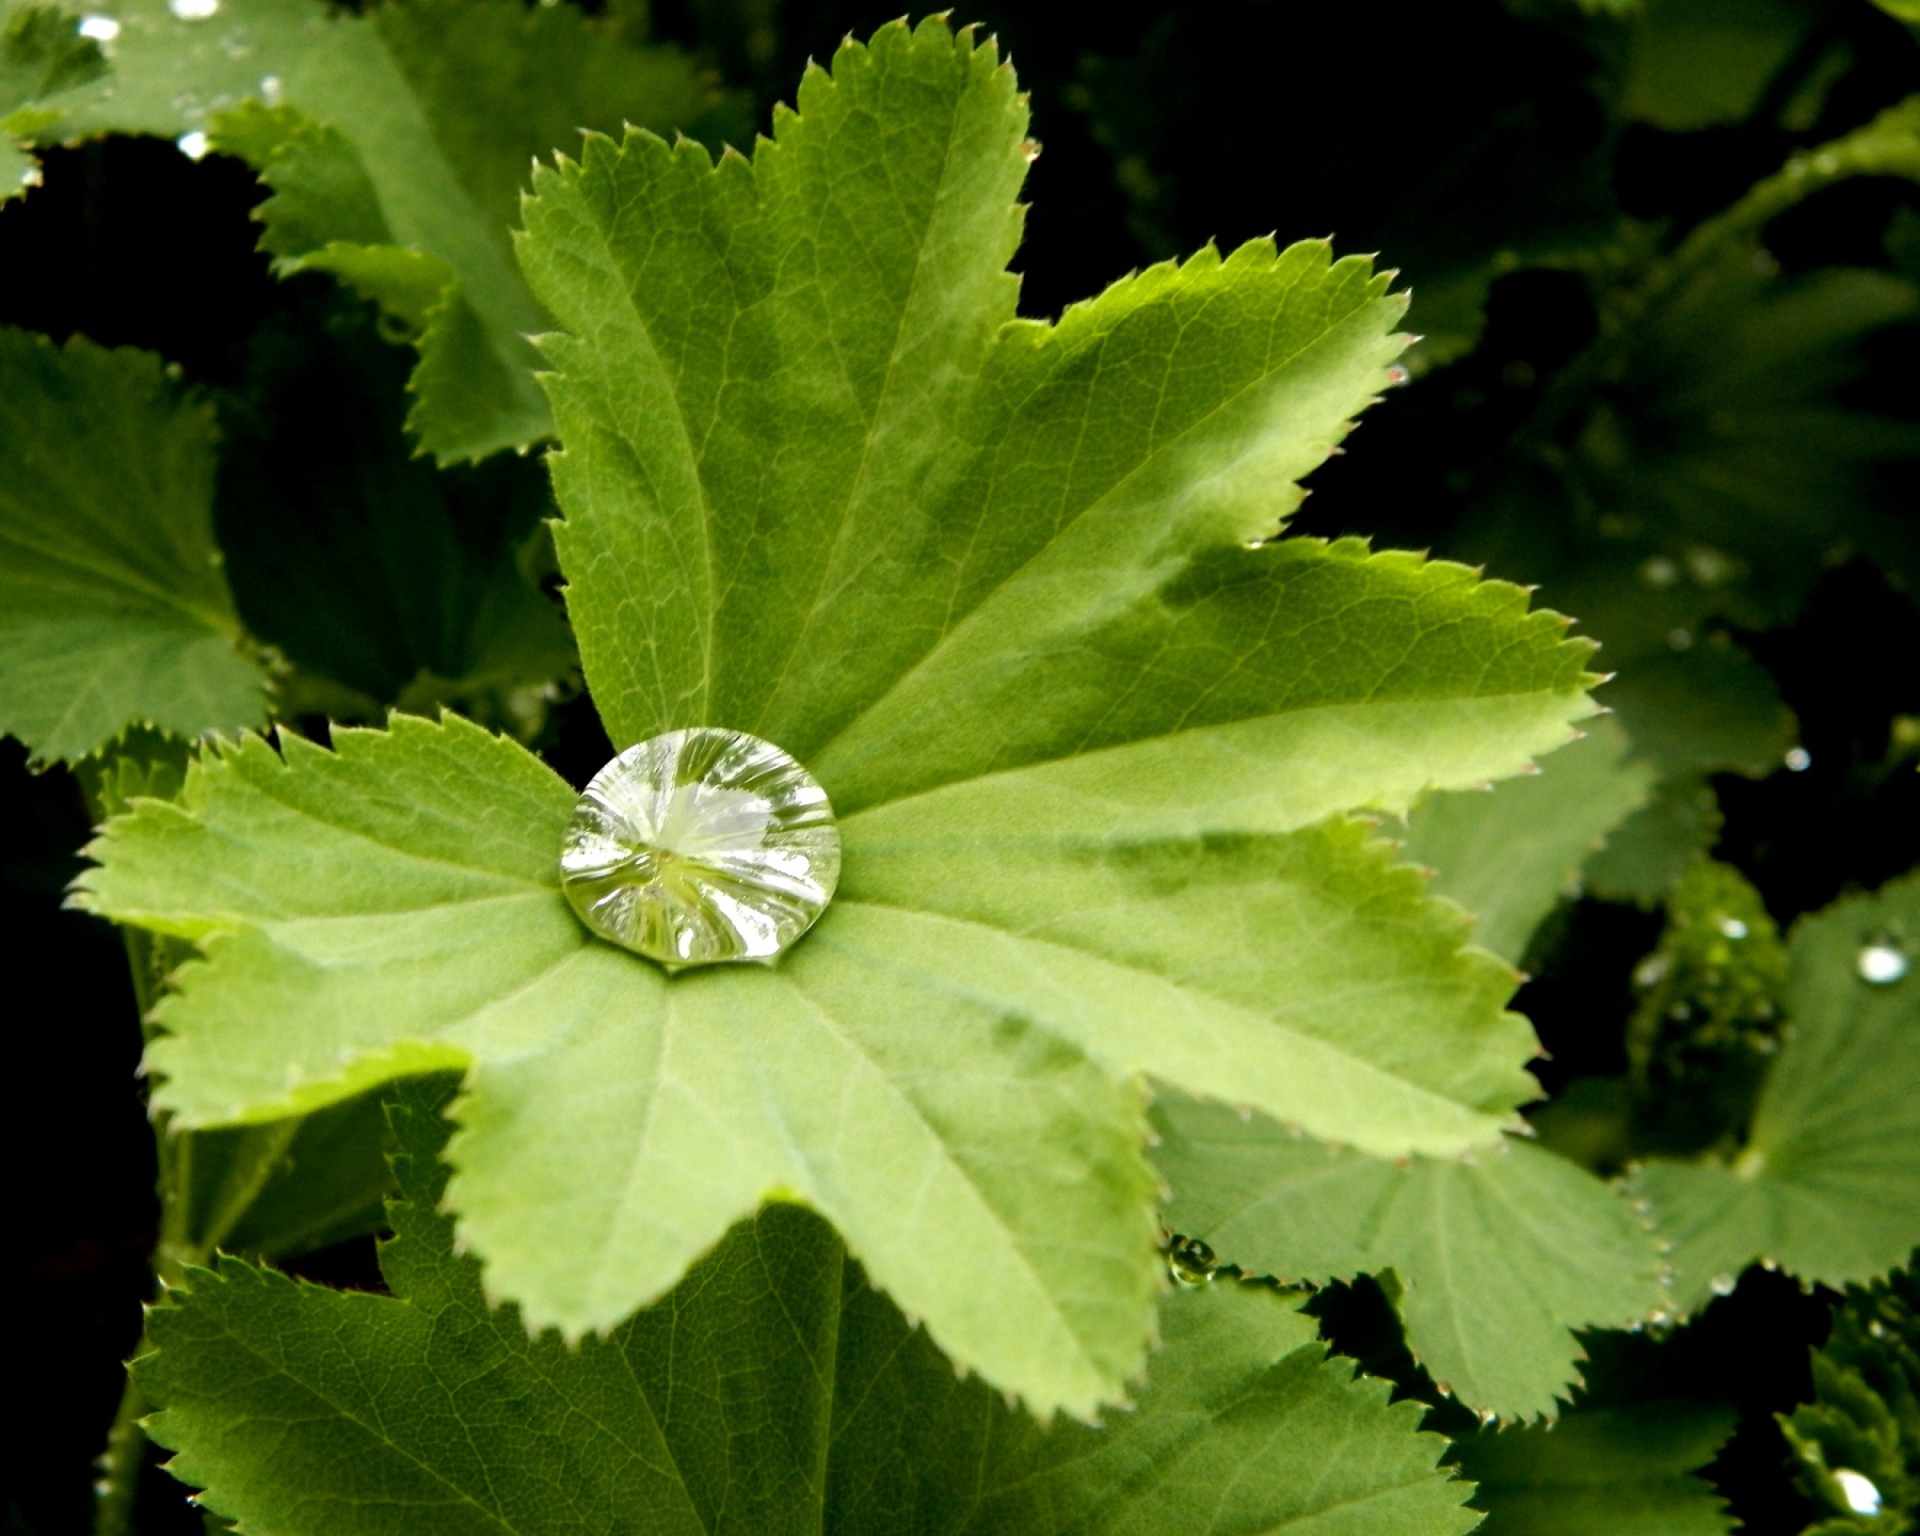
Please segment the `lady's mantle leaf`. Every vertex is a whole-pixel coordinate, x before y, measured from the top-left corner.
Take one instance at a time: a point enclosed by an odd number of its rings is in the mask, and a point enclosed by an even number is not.
[[[525,337],[547,321],[516,270],[506,234],[530,158],[577,142],[579,126],[632,120],[665,128],[691,126],[716,103],[713,89],[687,57],[670,49],[632,49],[570,7],[529,7],[517,0],[409,0],[370,7],[364,16],[332,15],[311,0],[230,0],[186,17],[164,0],[118,0],[98,8],[117,22],[103,78],[40,98],[32,138],[42,143],[103,133],[205,134],[211,146],[246,158],[277,195],[262,207],[263,243],[282,272],[330,271],[420,334],[411,428],[443,463],[537,441],[551,429]]]
[[[781,965],[676,976],[586,938],[557,891],[555,861],[573,793],[523,753],[459,723],[337,735],[338,754],[254,743],[200,769],[179,810],[145,809],[109,829],[85,900],[106,914],[205,942],[161,1014],[160,1099],[192,1125],[295,1113],[396,1074],[469,1066],[450,1198],[491,1285],[538,1325],[604,1329],[660,1294],[769,1191],[798,1195],[834,1219],[875,1279],[962,1363],[1050,1408],[1110,1400],[1144,1354],[1155,1266],[1137,1073],[1242,1102],[1376,1152],[1451,1151],[1492,1138],[1532,1090],[1530,1029],[1502,1010],[1512,971],[1463,945],[1465,924],[1349,812],[1515,770],[1583,713],[1588,650],[1514,588],[1349,541],[1243,547],[1298,502],[1296,486],[1383,379],[1396,305],[1362,264],[1261,247],[1144,274],[1051,327],[1009,324],[1023,114],[992,52],[933,23],[847,47],[749,164],[638,136],[543,177],[524,248],[537,288],[577,334],[555,339],[562,553],[589,677],[616,742],[692,722],[755,729],[802,756],[839,809],[847,863],[834,907]]]
[[[1243,1268],[1293,1279],[1326,1280],[1392,1268],[1402,1283],[1407,1344],[1435,1379],[1471,1408],[1513,1418],[1554,1414],[1582,1356],[1570,1329],[1627,1326],[1653,1310],[1663,1297],[1654,1239],[1608,1186],[1572,1163],[1518,1140],[1477,1161],[1419,1159],[1399,1165],[1307,1141],[1263,1119],[1244,1120],[1229,1110],[1174,1096],[1155,1104],[1154,1121],[1164,1140],[1155,1158],[1175,1191],[1167,1222]]]
[[[1726,1536],[1734,1525],[1721,1499],[1696,1472],[1710,1462],[1735,1425],[1732,1410],[1685,1402],[1650,1402],[1623,1409],[1577,1411],[1553,1425],[1483,1434],[1456,1443],[1454,1459],[1478,1484],[1474,1504],[1489,1512],[1478,1536]]]
[[[1517,964],[1521,962],[1533,933],[1576,882],[1582,867],[1652,796],[1657,774],[1651,762],[1636,756],[1617,720],[1603,718],[1588,724],[1588,739],[1554,754],[1541,774],[1500,784],[1491,794],[1457,791],[1425,799],[1408,818],[1407,856],[1436,870],[1435,890],[1476,915],[1475,941]]]
[[[1790,1031],[1761,1096],[1747,1146],[1731,1163],[1652,1161],[1633,1176],[1635,1192],[1650,1202],[1659,1231],[1674,1243],[1675,1297],[1688,1309],[1706,1304],[1719,1277],[1731,1278],[1756,1258],[1777,1264],[1805,1280],[1835,1285],[1867,1282],[1904,1262],[1920,1238],[1920,1101],[1912,1087],[1920,1077],[1920,980],[1907,972],[1920,944],[1920,877],[1908,876],[1872,896],[1843,900],[1801,923],[1792,936],[1786,1010]]]
[[[1326,1361],[1312,1325],[1283,1293],[1224,1283],[1166,1298],[1152,1390],[1108,1428],[1042,1427],[1007,1409],[983,1382],[965,1381],[872,1289],[822,1221],[777,1204],[733,1231],[666,1301],[577,1350],[524,1334],[511,1311],[489,1310],[473,1263],[454,1257],[435,1155],[445,1134],[429,1084],[404,1090],[394,1112],[401,1193],[383,1263],[394,1298],[324,1291],[228,1260],[153,1313],[151,1352],[136,1368],[176,1475],[206,1488],[205,1504],[251,1529],[344,1536],[381,1532],[772,1532],[899,1533],[1161,1531],[1183,1528],[1203,1508],[1217,1530],[1345,1529],[1358,1518],[1372,1536],[1444,1536],[1470,1528],[1464,1484],[1436,1474],[1437,1437],[1415,1433],[1416,1404],[1387,1405],[1383,1386]]]
[[[41,761],[73,760],[95,751],[137,721],[183,736],[258,725],[265,719],[265,676],[240,647],[240,631],[212,535],[213,430],[211,413],[166,380],[160,358],[131,350],[108,351],[78,339],[61,348],[22,331],[0,332],[0,572],[0,732],[19,737]]]

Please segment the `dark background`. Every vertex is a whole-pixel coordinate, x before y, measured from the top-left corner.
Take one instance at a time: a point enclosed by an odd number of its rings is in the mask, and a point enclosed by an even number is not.
[[[1920,84],[1913,38],[1866,3],[1820,6],[1814,36],[1852,40],[1851,59],[1812,115],[1783,126],[1779,109],[1805,81],[1786,77],[1748,123],[1677,132],[1621,121],[1605,104],[1612,59],[1574,7],[1539,4],[1531,20],[1496,2],[1312,7],[1239,1],[1171,11],[1146,4],[975,6],[1019,67],[1043,150],[1030,179],[1022,307],[1049,316],[1132,268],[1217,240],[1332,235],[1340,251],[1379,251],[1419,289],[1423,270],[1496,249],[1536,224],[1616,209],[1644,221],[1689,221],[1730,203],[1797,144],[1820,142]],[[17,1419],[8,1437],[8,1528],[58,1534],[86,1529],[93,1457],[119,1393],[119,1362],[136,1344],[155,1223],[153,1148],[137,1077],[138,1027],[118,936],[59,904],[89,830],[82,796],[67,773],[29,774],[21,748],[0,744],[0,916],[15,987],[8,1032],[30,1049],[10,1075],[20,1257],[10,1266]],[[244,166],[215,157],[194,165],[162,141],[115,140],[51,154],[43,189],[0,210],[0,323],[158,350],[207,387],[239,388],[256,331],[335,303],[309,279],[277,285],[253,249],[256,184]],[[1920,713],[1915,606],[1866,561],[1825,572],[1798,623],[1751,641],[1799,717],[1812,771],[1717,783],[1727,820],[1718,853],[1746,870],[1781,922],[1920,862],[1915,776],[1879,773],[1895,716]],[[1498,456],[1548,378],[1594,334],[1591,286],[1570,273],[1521,269],[1494,286],[1486,342],[1466,360],[1416,381],[1370,413],[1351,453],[1322,469],[1297,529],[1445,550],[1477,468]],[[806,63],[891,17],[873,5],[665,2],[652,7],[656,34],[704,50],[762,123]],[[1824,1311],[1780,1277],[1752,1276],[1731,1304],[1639,1372],[1718,1381],[1757,1423],[1805,1390],[1805,1347],[1822,1334]],[[1628,970],[1659,934],[1656,917],[1588,901],[1570,919],[1554,962],[1520,999],[1556,1053],[1555,1075],[1606,1068],[1618,1050]],[[1879,261],[1889,218],[1911,190],[1867,181],[1826,192],[1769,235],[1782,262]],[[1735,1442],[1724,1479],[1753,1530],[1799,1529],[1773,1449],[1756,1434]],[[562,771],[582,781],[607,754],[587,704],[558,709],[541,744]],[[304,1261],[304,1271],[338,1283],[378,1283],[365,1242]],[[197,1530],[176,1484],[151,1475],[143,1530]],[[1380,1314],[1359,1292],[1328,1307],[1359,1351]],[[323,409],[310,413],[317,440],[339,428]],[[500,469],[537,487],[537,462]],[[1803,43],[1803,75],[1822,53]]]

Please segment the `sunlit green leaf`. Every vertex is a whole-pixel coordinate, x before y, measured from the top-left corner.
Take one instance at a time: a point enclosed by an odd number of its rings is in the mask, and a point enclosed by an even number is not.
[[[1438,1437],[1416,1433],[1417,1404],[1387,1405],[1385,1386],[1328,1361],[1295,1296],[1225,1281],[1165,1298],[1151,1385],[1105,1429],[1038,1425],[953,1369],[866,1281],[824,1222],[777,1204],[735,1229],[665,1302],[578,1349],[523,1333],[512,1311],[488,1308],[474,1263],[454,1257],[435,1154],[444,1137],[430,1090],[410,1089],[395,1108],[401,1195],[383,1262],[393,1297],[324,1291],[231,1261],[198,1273],[155,1314],[139,1382],[160,1407],[150,1427],[212,1510],[290,1536],[432,1530],[685,1532],[814,1530],[839,1533],[1156,1532],[1183,1527],[1202,1508],[1218,1530],[1365,1530],[1371,1536],[1444,1536],[1470,1528],[1464,1485],[1435,1474]]]

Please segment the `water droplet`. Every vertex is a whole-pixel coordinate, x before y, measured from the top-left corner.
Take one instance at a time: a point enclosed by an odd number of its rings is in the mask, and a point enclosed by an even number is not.
[[[1658,589],[1672,587],[1679,579],[1680,569],[1676,561],[1664,556],[1654,556],[1642,563],[1639,572],[1640,578],[1645,585]]]
[[[715,727],[669,731],[625,750],[598,772],[578,801],[563,844],[560,863],[563,890],[581,920],[598,936],[672,967],[774,958],[800,938],[825,910],[837,885],[841,860],[840,837],[825,790],[791,755],[758,737]]]
[[[1496,1413],[1490,1409],[1483,1409],[1478,1411],[1477,1416],[1479,1424],[1484,1428],[1493,1426],[1497,1419]]]
[[[1744,921],[1733,917],[1727,916],[1721,918],[1717,924],[1718,930],[1724,937],[1735,941],[1743,939],[1749,935],[1749,927]]]
[[[220,8],[220,0],[169,0],[169,9],[176,18],[183,21],[200,21],[208,19],[215,15]]]
[[[121,23],[113,17],[102,14],[89,14],[81,18],[77,25],[78,35],[91,40],[104,47],[117,39],[122,31]]]
[[[1386,384],[1390,387],[1402,386],[1409,382],[1410,376],[1409,370],[1404,366],[1396,364],[1390,366],[1385,370],[1386,376]]]
[[[270,108],[280,106],[284,96],[284,84],[277,75],[267,75],[260,80],[258,90],[263,104]]]
[[[1684,652],[1690,650],[1696,641],[1691,631],[1683,627],[1677,627],[1667,632],[1666,639],[1669,648],[1677,652]]]
[[[1735,562],[1723,552],[1708,546],[1701,545],[1690,548],[1684,556],[1688,573],[1697,584],[1710,587],[1721,585],[1732,579],[1737,570]]]
[[[1849,1468],[1838,1468],[1833,1471],[1832,1476],[1849,1510],[1857,1514],[1870,1516],[1878,1514],[1882,1507],[1882,1497],[1877,1487],[1867,1476]]]
[[[1791,772],[1797,773],[1804,772],[1811,766],[1812,756],[1804,747],[1796,746],[1785,752],[1783,759],[1784,766]]]
[[[1656,952],[1640,962],[1633,973],[1633,983],[1641,989],[1649,989],[1665,978],[1670,968],[1670,958],[1664,954]]]
[[[1735,1276],[1730,1274],[1720,1274],[1713,1277],[1710,1282],[1710,1289],[1715,1296],[1722,1297],[1732,1295],[1737,1285],[1737,1280]]]
[[[36,164],[31,164],[19,173],[18,183],[21,188],[30,190],[41,186],[45,180],[42,168]]]
[[[205,157],[210,147],[208,137],[204,131],[195,130],[181,135],[176,141],[176,147],[191,160],[197,161]]]
[[[1180,1285],[1197,1286],[1210,1282],[1217,1267],[1216,1257],[1210,1246],[1201,1240],[1176,1233],[1168,1240],[1167,1261],[1171,1276]]]
[[[1880,935],[1862,946],[1856,957],[1856,972],[1862,981],[1875,986],[1885,986],[1900,982],[1908,973],[1911,964],[1908,955],[1888,936]]]

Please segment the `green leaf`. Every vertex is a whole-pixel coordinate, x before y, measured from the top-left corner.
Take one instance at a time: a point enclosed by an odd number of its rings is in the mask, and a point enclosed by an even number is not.
[[[1478,1536],[1646,1536],[1726,1536],[1735,1526],[1715,1491],[1695,1473],[1711,1460],[1734,1427],[1735,1416],[1730,1409],[1683,1402],[1642,1402],[1626,1408],[1578,1411],[1550,1426],[1484,1433],[1455,1444],[1454,1456],[1463,1471],[1479,1485],[1473,1502],[1489,1514]]]
[[[1221,1258],[1258,1272],[1318,1281],[1392,1269],[1400,1280],[1408,1346],[1444,1390],[1484,1414],[1518,1419],[1554,1413],[1583,1356],[1570,1329],[1635,1324],[1661,1302],[1660,1263],[1651,1235],[1609,1187],[1569,1161],[1516,1140],[1475,1161],[1424,1159],[1392,1163],[1308,1141],[1264,1119],[1248,1120],[1220,1106],[1164,1097],[1153,1108],[1162,1141],[1155,1159],[1174,1191],[1167,1224],[1208,1243]]]
[[[1435,795],[1419,804],[1408,818],[1406,855],[1437,870],[1433,889],[1476,915],[1475,941],[1511,961],[1520,963],[1531,935],[1573,885],[1585,861],[1650,798],[1656,776],[1651,763],[1631,755],[1631,744],[1617,722],[1605,717],[1586,726],[1589,739],[1555,753],[1539,775],[1506,782],[1489,794],[1470,791]]]
[[[1668,779],[1657,787],[1651,800],[1610,832],[1604,846],[1587,859],[1580,876],[1588,892],[1603,900],[1627,902],[1649,909],[1662,903],[1681,874],[1717,842],[1723,819],[1713,787],[1701,778],[1682,776]]]
[[[556,855],[574,794],[523,753],[458,722],[336,735],[337,756],[285,739],[286,766],[257,741],[201,767],[177,810],[145,809],[108,829],[83,900],[104,913],[204,943],[160,1015],[158,1101],[196,1125],[296,1114],[395,1075],[468,1067],[451,1200],[495,1291],[570,1334],[609,1326],[658,1295],[769,1192],[805,1199],[834,1220],[875,1279],[961,1363],[1044,1406],[1086,1411],[1115,1396],[1144,1353],[1156,1263],[1139,1076],[1238,1101],[1378,1152],[1451,1151],[1492,1139],[1534,1089],[1531,1029],[1502,1008],[1515,979],[1352,812],[1517,770],[1586,712],[1587,648],[1516,588],[1351,541],[1244,545],[1298,502],[1296,485],[1382,381],[1397,305],[1363,264],[1257,246],[1143,274],[1049,327],[1008,321],[1024,116],[996,55],[936,21],[845,47],[750,163],[636,135],[542,178],[525,246],[537,286],[579,334],[556,339],[561,554],[588,678],[616,743],[691,720],[759,730],[805,758],[839,810],[846,866],[833,909],[781,964],[678,976],[588,939],[556,889]],[[774,281],[803,247],[818,277]]]
[[[537,587],[531,560],[551,560],[542,518],[552,510],[545,477],[533,463],[508,455],[481,466],[439,470],[412,454],[402,427],[406,370],[401,355],[380,343],[364,307],[325,293],[290,319],[255,333],[243,390],[223,403],[223,453],[216,516],[229,571],[247,627],[309,675],[317,673],[366,695],[357,716],[381,718],[391,703],[419,711],[443,700],[463,700],[469,713],[516,688],[538,687],[578,664],[560,608]],[[327,420],[324,436],[288,434],[285,422]]]
[[[474,1263],[454,1257],[434,1154],[444,1137],[430,1085],[404,1091],[394,1110],[401,1195],[382,1262],[394,1297],[322,1291],[231,1260],[201,1272],[152,1315],[151,1352],[135,1368],[175,1474],[206,1489],[205,1504],[251,1528],[340,1536],[389,1531],[829,1531],[837,1533],[1159,1531],[1181,1527],[1201,1507],[1220,1530],[1366,1529],[1370,1536],[1443,1536],[1470,1528],[1464,1485],[1435,1474],[1439,1438],[1415,1432],[1417,1404],[1387,1405],[1385,1386],[1328,1361],[1294,1295],[1224,1282],[1166,1298],[1152,1384],[1108,1429],[1039,1425],[1003,1405],[984,1383],[963,1381],[869,1284],[822,1221],[783,1204],[736,1228],[667,1301],[578,1350],[523,1333],[511,1310],[489,1310]]]
[[[1631,29],[1624,109],[1629,115],[1668,130],[1687,131],[1743,120],[1756,110],[1767,87],[1816,25],[1820,9],[1802,0],[1746,0],[1730,7],[1715,0],[1654,0],[1643,8]]]
[[[246,651],[211,532],[213,433],[210,411],[174,387],[153,354],[100,349],[78,338],[61,348],[22,331],[0,330],[0,518],[0,731],[21,738],[39,761],[70,761],[92,753],[136,723],[185,737],[261,724],[266,717],[265,675]]]
[[[1909,875],[1873,895],[1846,899],[1803,921],[1791,936],[1786,1001],[1789,1033],[1761,1095],[1746,1147],[1729,1163],[1651,1161],[1632,1180],[1636,1195],[1650,1203],[1658,1228],[1674,1244],[1675,1298],[1687,1309],[1700,1307],[1752,1260],[1764,1259],[1806,1280],[1835,1285],[1865,1282],[1900,1265],[1920,1238],[1920,1109],[1910,1086],[1920,1072],[1920,983],[1909,977],[1876,986],[1861,977],[1862,951],[1882,944],[1909,956],[1920,937],[1920,879]]]
[[[43,97],[80,84],[98,73],[103,65],[96,45],[78,34],[72,16],[56,8],[22,6],[0,19],[0,205],[40,184],[42,176],[37,162],[18,141],[29,138],[41,120],[31,105]]]
[[[208,136],[211,146],[246,158],[276,195],[262,207],[263,242],[281,272],[330,271],[414,331],[420,354],[410,428],[441,462],[476,458],[547,436],[551,425],[525,336],[545,328],[545,318],[515,268],[507,234],[530,158],[576,142],[580,125],[635,121],[667,128],[695,125],[717,105],[714,89],[684,54],[630,46],[571,6],[526,6],[518,0],[413,0],[370,7],[364,16],[334,15],[307,0],[228,0],[203,18],[182,18],[163,0],[119,0],[109,74],[87,85],[47,92],[39,101],[38,143],[113,132]]]

